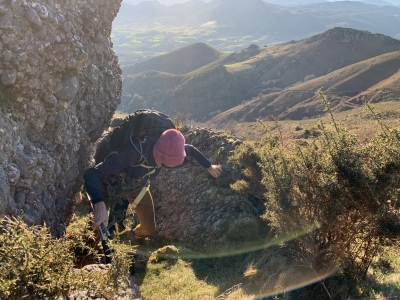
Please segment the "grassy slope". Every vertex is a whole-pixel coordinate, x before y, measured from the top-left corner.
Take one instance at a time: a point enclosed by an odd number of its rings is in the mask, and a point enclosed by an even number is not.
[[[370,138],[380,129],[378,123],[366,108],[363,106],[351,110],[340,112],[335,114],[335,118],[338,124],[344,125],[350,132],[358,136],[359,142],[364,142]],[[329,127],[331,123],[329,116],[325,116],[320,118],[300,120],[282,120],[277,122],[271,121],[266,121],[267,129],[276,132],[280,130],[287,146],[291,145],[298,140],[299,136],[307,130],[311,130],[317,127],[318,122],[323,121]],[[230,126],[224,129],[238,136],[242,136],[246,141],[254,141],[258,140],[266,133],[266,129],[256,122],[248,122],[236,123],[232,122]],[[390,128],[399,123],[400,115],[400,106],[398,102],[384,102],[373,104],[374,111],[382,118],[381,122]]]
[[[239,258],[232,257],[224,259],[231,262],[231,266],[227,266],[227,262],[212,260],[205,262],[199,262],[195,264],[203,263],[209,269],[201,276],[193,277],[192,270],[197,268],[192,264],[187,264],[178,272],[178,268],[164,269],[158,273],[153,272],[156,267],[152,266],[147,269],[149,282],[145,280],[141,286],[146,299],[153,300],[158,299],[154,295],[152,290],[155,285],[161,290],[171,291],[169,286],[171,278],[177,278],[181,279],[183,290],[187,290],[187,284],[192,284],[195,277],[194,286],[198,288],[197,293],[198,297],[192,297],[195,294],[181,293],[179,289],[170,294],[168,299],[217,299],[228,299],[232,300],[263,299],[268,296],[277,295],[277,296],[264,299],[306,299],[299,296],[287,297],[287,293],[302,287],[313,282],[323,282],[323,276],[318,278],[313,274],[308,274],[303,270],[299,270],[295,267],[283,270],[286,260],[276,251],[261,259],[266,259],[265,270],[255,270],[251,267],[255,261],[243,260],[241,266],[236,265]],[[396,247],[388,247],[377,259],[369,271],[367,279],[359,285],[360,290],[365,294],[370,293],[378,299],[386,299],[391,296],[397,296],[400,292],[399,276],[400,266],[400,260],[396,252]],[[334,299],[351,299],[351,294],[346,293],[345,283],[337,287],[328,286],[328,281],[327,286],[330,290],[339,291]],[[270,283],[256,281],[250,284],[251,277],[261,277],[269,274]],[[323,292],[310,299],[329,299],[329,294]],[[272,268],[279,269],[280,265],[282,273],[278,275],[271,273]],[[379,265],[385,261],[390,263],[390,268]],[[267,288],[263,290],[257,290],[262,284]],[[210,297],[210,292],[214,292],[214,297]]]
[[[286,144],[289,146],[294,143],[305,130],[311,130],[317,127],[318,122],[323,121],[329,128],[331,120],[328,115],[319,118],[300,120],[280,120],[276,123],[275,121],[265,121],[267,128],[265,128],[255,121],[253,122],[229,122],[217,128],[241,137],[246,141],[250,142],[258,140],[265,134],[267,129],[273,131],[281,131]],[[363,106],[357,108],[341,112],[335,113],[335,118],[338,124],[345,126],[349,131],[357,136],[360,142],[368,141],[379,129],[379,125],[370,112]],[[388,127],[392,127],[399,123],[400,117],[400,106],[398,102],[391,101],[376,103],[372,105],[375,113],[381,118],[381,122]],[[128,114],[117,111],[113,117],[124,117]],[[191,122],[197,126],[209,127],[209,123],[197,123]]]

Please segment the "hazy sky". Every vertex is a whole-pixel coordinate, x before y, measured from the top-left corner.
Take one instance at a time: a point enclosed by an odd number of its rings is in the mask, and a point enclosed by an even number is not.
[[[263,0],[266,2],[278,4],[283,5],[286,3],[291,4],[289,3],[304,4],[308,3],[325,2],[335,2],[335,0],[285,0],[281,1],[273,0],[267,1],[269,0]],[[352,0],[354,1],[358,1],[366,3],[375,4],[391,4],[400,5],[400,0]],[[171,5],[179,3],[184,3],[188,1],[189,0],[156,0],[162,4],[167,5]],[[125,2],[135,4],[139,3],[143,1],[152,1],[150,0],[122,0]],[[204,2],[210,2],[213,0],[201,0]]]

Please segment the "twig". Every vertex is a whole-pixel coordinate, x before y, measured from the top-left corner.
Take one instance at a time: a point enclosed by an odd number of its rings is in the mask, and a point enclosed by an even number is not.
[[[241,287],[242,283],[240,283],[228,289],[220,295],[213,299],[215,300],[219,300],[226,299],[228,295],[229,296],[232,293],[236,291]]]

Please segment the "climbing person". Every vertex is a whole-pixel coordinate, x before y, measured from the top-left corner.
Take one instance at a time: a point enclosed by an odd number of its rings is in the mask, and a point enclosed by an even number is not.
[[[117,151],[106,150],[110,153],[103,161],[99,149],[95,165],[87,169],[83,176],[85,188],[94,206],[94,213],[92,226],[93,230],[108,220],[109,229],[114,230],[116,224],[123,224],[129,204],[133,209],[140,223],[133,230],[136,237],[152,236],[155,232],[156,226],[153,201],[149,187],[150,181],[156,177],[161,168],[173,168],[182,164],[186,156],[192,157],[216,179],[222,174],[222,165],[214,165],[196,148],[192,145],[185,143],[185,139],[181,132],[175,129],[168,117],[156,111],[144,110],[136,112],[136,124],[125,135],[119,134],[119,141],[124,138],[125,142],[120,141],[121,145]],[[143,124],[148,116],[157,118],[161,116],[165,118],[162,122],[169,121],[171,125],[166,126],[171,127],[160,134],[151,135],[151,130],[143,128]],[[157,127],[154,123],[158,121],[153,119],[147,126]],[[114,147],[117,142],[110,136],[109,140]],[[106,213],[110,208],[110,214]],[[135,128],[138,133],[134,134]]]

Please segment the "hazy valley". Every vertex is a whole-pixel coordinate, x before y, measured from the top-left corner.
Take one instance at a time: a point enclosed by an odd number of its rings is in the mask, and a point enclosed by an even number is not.
[[[399,14],[400,7],[388,2],[370,1],[366,3],[357,1],[345,1],[312,3],[313,1],[286,1],[287,5],[283,2],[255,0],[248,1],[242,0],[229,1],[224,0],[204,1],[188,1],[184,3],[168,6],[156,1],[143,1],[135,5],[126,1],[122,2],[121,9],[113,23],[112,38],[114,46],[123,67],[162,54],[168,53],[184,46],[198,42],[203,42],[223,52],[228,53],[242,50],[252,44],[260,46],[304,39],[323,32],[334,27],[345,27],[378,33],[394,37],[400,33]],[[376,5],[370,3],[380,3]]]
[[[260,46],[254,45],[233,54],[224,54],[203,43],[194,44],[123,69],[124,74],[123,95],[119,110],[128,113],[143,107],[147,107],[165,111],[170,114],[178,112],[189,114],[198,122],[208,121],[218,126],[233,120],[237,122],[252,122],[259,118],[267,121],[270,115],[283,119],[293,119],[314,118],[324,114],[324,108],[314,93],[321,88],[326,92],[335,111],[347,110],[361,105],[365,102],[399,101],[399,91],[400,41],[383,35],[344,28],[335,28],[307,39],[271,46]]]

